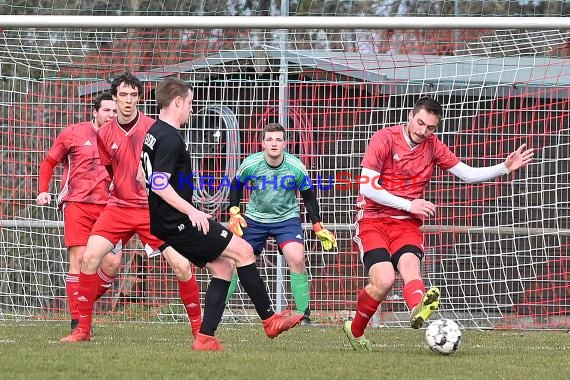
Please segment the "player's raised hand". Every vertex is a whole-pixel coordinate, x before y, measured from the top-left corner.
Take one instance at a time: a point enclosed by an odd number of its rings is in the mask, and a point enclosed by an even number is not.
[[[203,232],[205,236],[209,231],[209,219],[212,218],[212,215],[203,212],[193,207],[186,213],[192,223],[192,226]]]
[[[411,206],[409,212],[413,214],[416,214],[421,216],[426,217],[434,216],[436,212],[436,207],[433,203],[428,201],[424,199],[415,199],[411,202]]]
[[[333,248],[337,248],[337,243],[334,234],[324,227],[321,222],[313,224],[313,229],[317,237],[321,242],[324,250],[329,251]]]
[[[525,166],[532,161],[534,154],[534,149],[532,148],[526,149],[526,143],[521,145],[518,149],[510,154],[506,159],[504,163],[507,168],[511,171],[514,171],[520,168]]]
[[[47,204],[51,202],[51,195],[47,192],[40,192],[36,199],[36,203],[39,205],[43,205]]]
[[[229,209],[230,217],[228,224],[228,229],[237,236],[242,237],[243,235],[243,228],[247,228],[247,223],[243,217],[241,216],[239,207],[234,206]]]

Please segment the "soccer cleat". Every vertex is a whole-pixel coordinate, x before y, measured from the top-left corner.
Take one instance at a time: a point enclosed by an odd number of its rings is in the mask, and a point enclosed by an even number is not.
[[[70,335],[67,336],[61,339],[60,338],[60,342],[73,342],[90,341],[90,333],[85,331],[82,329],[78,327],[73,330]]]
[[[292,314],[290,310],[288,310],[278,313],[276,313],[268,319],[262,321],[263,323],[263,327],[267,336],[272,339],[278,336],[283,332],[288,330],[299,324],[303,318],[303,314]]]
[[[312,322],[310,318],[310,314],[311,312],[309,308],[307,308],[304,313],[301,320],[300,324],[306,326],[308,326],[312,325]]]
[[[224,347],[221,344],[216,337],[198,333],[198,334],[192,344],[192,350],[201,351],[224,351]]]
[[[352,321],[346,321],[343,326],[343,330],[348,338],[350,344],[355,351],[365,352],[368,351],[368,352],[372,351],[372,346],[371,342],[363,336],[356,338],[351,331]]]
[[[423,297],[421,302],[412,309],[411,316],[411,327],[415,329],[421,328],[424,322],[432,315],[434,311],[438,309],[439,303],[440,292],[438,288],[433,287],[429,289]]]

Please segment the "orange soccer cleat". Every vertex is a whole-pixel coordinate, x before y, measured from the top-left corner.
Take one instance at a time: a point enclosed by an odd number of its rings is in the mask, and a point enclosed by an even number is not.
[[[79,328],[75,328],[69,335],[61,339],[60,338],[60,342],[73,342],[90,341],[90,333],[83,330],[83,329]]]
[[[299,324],[303,318],[303,314],[292,314],[290,310],[287,310],[282,312],[275,314],[269,318],[263,321],[263,326],[267,336],[272,339],[278,336],[283,332],[288,330]]]
[[[192,344],[192,349],[198,351],[224,351],[224,347],[221,344],[216,337],[203,334],[199,333]]]

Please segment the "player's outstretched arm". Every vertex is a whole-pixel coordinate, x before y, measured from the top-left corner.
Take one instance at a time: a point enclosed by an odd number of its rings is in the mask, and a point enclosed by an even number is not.
[[[460,162],[448,170],[451,173],[468,183],[481,183],[509,173],[527,165],[527,164],[531,162],[534,154],[534,149],[525,149],[527,144],[522,144],[517,150],[513,152],[506,158],[504,162],[497,165],[492,166],[475,168]]]
[[[506,159],[504,163],[507,168],[511,171],[514,171],[520,168],[525,166],[532,161],[534,154],[534,148],[525,149],[527,144],[522,144],[518,149],[510,154]]]

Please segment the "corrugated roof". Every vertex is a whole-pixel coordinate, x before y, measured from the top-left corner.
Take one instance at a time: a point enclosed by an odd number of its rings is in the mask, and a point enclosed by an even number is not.
[[[358,53],[317,50],[289,50],[284,52],[267,45],[261,52],[267,59],[272,60],[283,58],[291,65],[338,73],[345,77],[368,83],[389,84],[405,83],[437,86],[440,91],[502,86],[517,87],[537,87],[541,88],[570,86],[570,59],[526,56],[513,57],[455,56],[396,55],[389,54],[365,55]],[[142,81],[160,80],[165,77],[182,73],[202,72],[206,69],[215,67],[217,72],[225,66],[238,67],[230,64],[240,60],[259,59],[260,51],[248,49],[219,52],[208,57],[166,66],[148,71],[135,73]],[[81,86],[78,91],[81,96],[99,92],[110,87],[106,81],[100,81]]]

